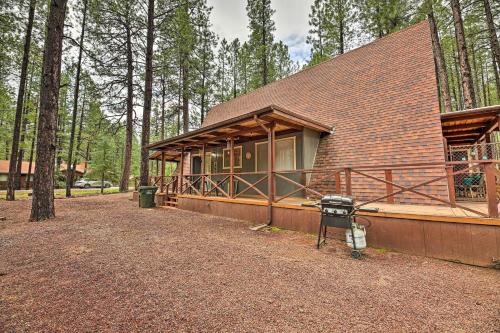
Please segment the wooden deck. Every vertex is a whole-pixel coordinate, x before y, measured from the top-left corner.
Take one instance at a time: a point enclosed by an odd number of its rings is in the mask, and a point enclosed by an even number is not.
[[[500,219],[485,218],[477,214],[458,208],[453,208],[441,205],[392,204],[381,202],[369,204],[365,207],[376,208],[380,209],[378,213],[359,213],[358,215],[381,217],[401,218],[413,220],[422,220],[472,224],[493,225],[500,226]],[[267,206],[269,202],[257,196],[249,195],[242,196],[236,199],[229,199],[222,197],[203,197],[191,195],[179,195],[179,197],[201,200],[261,206]],[[305,206],[302,204],[312,201],[305,198],[294,197],[292,198],[287,198],[277,203],[273,203],[273,207],[280,208],[301,210],[318,211],[318,208]],[[488,209],[486,203],[482,202],[461,202],[460,204],[467,207],[487,214]]]
[[[480,218],[480,215],[458,208],[453,208],[442,205],[425,205],[403,204],[392,204],[381,202],[369,204],[365,207],[378,208],[380,213],[394,213],[403,214],[426,215],[439,216],[462,217],[475,217]],[[294,197],[292,198],[287,198],[274,205],[281,206],[287,205],[298,206],[304,208],[303,204],[311,201],[305,198]],[[487,204],[484,202],[460,202],[461,205],[487,214],[488,213]],[[243,203],[250,201],[256,201],[260,203],[267,204],[267,201],[257,196],[246,195],[239,197],[242,199],[234,199],[235,202],[240,201]]]

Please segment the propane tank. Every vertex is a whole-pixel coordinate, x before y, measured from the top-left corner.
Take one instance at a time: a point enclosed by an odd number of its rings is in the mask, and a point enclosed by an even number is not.
[[[354,233],[355,240],[356,250],[361,250],[366,248],[366,231],[364,227],[364,226],[353,223],[352,226]],[[346,232],[346,241],[347,245],[351,248],[353,248],[352,233],[351,229],[347,229]]]

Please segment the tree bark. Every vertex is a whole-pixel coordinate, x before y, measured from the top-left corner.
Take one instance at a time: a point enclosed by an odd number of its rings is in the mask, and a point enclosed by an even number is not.
[[[149,149],[145,146],[149,144],[150,136],[150,121],[151,113],[152,93],[153,71],[153,54],[154,32],[154,0],[148,0],[148,13],[147,34],[146,57],[145,89],[144,96],[144,104],[143,115],[142,130],[141,153],[140,180],[141,186],[145,186],[149,185]]]
[[[85,113],[85,112],[86,90],[85,88],[84,92],[81,110],[79,123],[79,127],[76,142],[77,140],[76,147],[75,156],[74,156],[72,164],[72,170],[76,170],[77,160],[77,154],[80,152],[81,148],[81,138],[83,129],[83,125]],[[86,171],[86,167],[85,170],[83,171]],[[74,178],[74,173],[73,176]]]
[[[13,134],[11,153],[9,164],[9,170],[8,179],[6,200],[15,200],[15,177],[17,164],[21,122],[22,122],[23,106],[29,60],[32,32],[34,20],[36,0],[30,0],[29,8],[28,21],[25,38],[22,63],[21,68],[21,73],[17,99],[16,110]]]
[[[438,81],[440,85],[440,88],[443,99],[445,112],[450,112],[452,111],[450,91],[449,86],[444,55],[441,45],[440,41],[437,27],[433,11],[431,6],[428,15],[428,19],[430,24],[431,34],[432,43],[434,51],[434,57],[438,73]]]
[[[56,133],[58,104],[60,81],[61,64],[64,24],[67,0],[52,0],[50,6],[50,11],[47,26],[47,33],[43,61],[43,71],[42,88],[40,94],[40,111],[38,125],[38,132],[36,156],[36,162],[33,187],[33,196],[30,221],[39,221],[55,217],[54,196],[54,163],[56,148]]]
[[[498,66],[499,65],[500,67],[500,46],[496,32],[496,29],[493,17],[491,10],[491,7],[489,3],[489,0],[483,0],[485,12],[486,19],[488,27],[489,34],[492,53],[495,60]]]
[[[77,64],[73,105],[72,119],[68,152],[66,176],[66,197],[71,197],[71,189],[73,185],[74,171],[72,164],[73,158],[73,149],[75,136],[77,116],[80,85],[81,68],[83,48],[86,21],[87,9],[88,0],[83,0],[84,5],[83,12],[83,16],[80,39],[79,44],[79,52]]]
[[[161,117],[160,132],[161,130],[160,136],[161,140],[165,140],[165,107],[166,91],[164,74],[162,74],[161,83]]]
[[[33,126],[33,136],[31,142],[30,153],[28,171],[25,184],[25,188],[27,191],[30,187],[31,175],[31,173],[33,162],[34,151],[36,140],[37,129],[38,111],[38,107],[36,110],[35,118]]]
[[[120,183],[120,192],[127,192],[130,174],[132,150],[133,126],[133,61],[132,44],[130,26],[129,24],[126,29],[127,59],[127,99],[126,122],[126,137],[124,163],[122,175]]]
[[[183,62],[182,69],[182,103],[183,123],[183,133],[189,132],[189,78],[188,59],[185,58]]]
[[[473,81],[470,63],[468,59],[467,48],[460,5],[458,0],[451,0],[451,4],[453,15],[458,55],[462,80],[464,107],[468,109],[477,107]]]
[[[27,92],[25,97],[25,101],[23,107],[22,123],[21,130],[21,134],[19,142],[19,148],[17,160],[15,179],[15,189],[20,191],[21,187],[21,183],[22,165],[24,157],[24,145],[25,139],[28,123],[28,115],[29,111],[26,104],[31,99],[31,95],[33,79],[33,73],[31,73]]]

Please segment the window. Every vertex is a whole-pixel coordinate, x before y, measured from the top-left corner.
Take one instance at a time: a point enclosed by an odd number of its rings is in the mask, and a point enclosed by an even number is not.
[[[296,170],[296,148],[295,137],[291,137],[289,138],[279,139],[275,141],[275,168],[277,171],[282,170]],[[260,143],[256,143],[255,147],[256,151],[256,168],[255,168],[257,172],[267,171],[268,166],[268,162],[267,151],[268,146],[267,142],[262,142]]]
[[[242,146],[237,146],[239,147],[234,147],[233,152],[234,150],[234,168],[241,168],[242,166]],[[226,148],[224,149],[223,150],[223,169],[230,169],[230,148]]]
[[[193,162],[192,167],[193,171],[200,171],[195,173],[196,174],[201,174],[202,171],[201,166],[201,153],[197,153],[199,154],[193,154],[192,156]],[[211,152],[205,152],[205,161],[204,159],[205,165],[205,173],[208,174],[212,172],[212,159],[215,154]],[[195,157],[199,157],[200,159],[198,163],[200,170],[196,170],[197,166],[195,164]]]

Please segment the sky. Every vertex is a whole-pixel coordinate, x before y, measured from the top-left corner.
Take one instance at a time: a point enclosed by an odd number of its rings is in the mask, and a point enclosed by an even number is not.
[[[272,7],[276,11],[273,17],[276,27],[275,36],[276,40],[281,40],[288,45],[292,59],[298,61],[302,64],[306,62],[310,56],[310,47],[306,42],[306,38],[309,28],[308,21],[308,17],[313,0],[272,0]],[[246,6],[247,0],[208,0],[208,4],[213,7],[211,19],[214,31],[222,38],[226,38],[229,41],[238,37],[241,41],[248,40],[248,20],[246,12]]]

